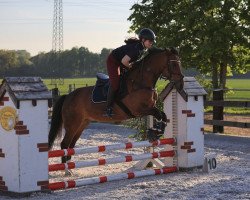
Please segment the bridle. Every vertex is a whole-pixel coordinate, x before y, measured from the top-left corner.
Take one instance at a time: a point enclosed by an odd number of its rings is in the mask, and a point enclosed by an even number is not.
[[[174,80],[172,80],[172,76],[175,75],[179,75],[179,73],[176,73],[174,69],[175,69],[175,67],[174,63],[176,63],[180,64],[181,62],[180,60],[176,59],[168,59],[167,61],[167,65],[169,73],[169,77],[165,77],[165,76],[161,74],[160,78],[166,80],[168,79],[170,82],[174,82]]]

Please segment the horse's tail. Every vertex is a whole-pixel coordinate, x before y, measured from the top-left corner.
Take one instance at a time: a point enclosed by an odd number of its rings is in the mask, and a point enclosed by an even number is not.
[[[53,111],[52,116],[50,129],[48,138],[49,144],[49,149],[51,149],[55,140],[61,129],[62,123],[62,106],[64,102],[65,98],[68,95],[63,95],[57,100],[56,104],[53,107]]]

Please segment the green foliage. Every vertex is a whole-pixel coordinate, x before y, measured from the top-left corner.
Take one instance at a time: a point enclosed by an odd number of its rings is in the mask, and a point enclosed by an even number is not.
[[[46,53],[42,52],[35,56],[31,57],[29,53],[24,50],[12,51],[0,50],[0,76],[36,76],[57,78],[68,77],[91,77],[95,76],[97,72],[107,73],[106,68],[106,59],[110,53],[111,49],[103,48],[100,54],[90,52],[87,48],[83,47],[75,47],[70,50],[66,50],[61,52],[57,52],[51,51]]]
[[[124,122],[123,123],[124,125],[137,130],[137,133],[133,135],[128,136],[131,138],[136,138],[137,141],[143,141],[147,139],[146,132],[147,126],[146,121],[146,117],[141,117],[143,118],[135,118],[127,120]]]
[[[15,52],[15,51],[4,50],[0,50],[0,73],[4,73],[3,74],[8,70],[14,68],[18,63],[18,58]]]
[[[18,65],[19,67],[27,65],[31,65],[32,64],[30,60],[31,56],[30,53],[25,50],[19,50],[15,51],[15,52],[17,56],[18,61]]]
[[[218,0],[202,1],[182,0],[178,1],[170,0],[142,0],[131,7],[132,13],[128,19],[132,22],[131,30],[136,32],[143,27],[148,27],[153,29],[157,36],[157,45],[165,47],[168,46],[174,46],[179,47],[183,65],[186,68],[193,67],[197,67],[202,74],[212,75],[213,87],[224,87],[227,73],[227,67],[230,67],[232,71],[241,73],[249,70],[250,31],[249,4],[244,0]]]
[[[239,73],[243,74],[249,71],[250,71],[250,49],[248,49],[241,47],[237,47],[239,48],[234,47],[232,51],[233,55],[233,59],[234,64],[233,71]],[[241,67],[244,66],[246,67]]]
[[[208,94],[207,93],[206,97],[209,101],[210,98],[211,100],[212,98],[213,93],[212,95],[213,86],[211,80],[206,79],[204,76],[200,75],[199,75],[195,77],[197,81],[201,84],[201,86],[205,88],[205,89]]]
[[[25,74],[26,77],[28,75],[25,73],[26,69],[32,71],[30,67],[31,67],[30,54],[25,50],[16,50],[18,51],[10,50],[0,50],[0,75],[5,76],[16,76],[19,74]]]

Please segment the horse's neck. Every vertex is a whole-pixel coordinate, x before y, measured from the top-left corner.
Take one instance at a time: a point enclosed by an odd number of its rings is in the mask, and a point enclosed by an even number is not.
[[[151,88],[151,89],[155,88],[155,85],[159,77],[158,75],[158,78],[156,74],[151,72],[153,70],[149,67],[145,66],[137,66],[137,68],[131,72],[128,76],[127,81],[128,87],[133,87],[131,88],[136,90],[138,89]]]

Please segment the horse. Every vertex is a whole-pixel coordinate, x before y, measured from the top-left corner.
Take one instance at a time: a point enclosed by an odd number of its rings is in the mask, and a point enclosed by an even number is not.
[[[156,48],[148,51],[148,55],[134,64],[131,70],[128,70],[125,74],[125,83],[127,90],[127,94],[119,100],[126,108],[129,112],[129,113],[116,103],[114,104],[113,109],[114,116],[110,117],[104,115],[106,107],[106,103],[94,103],[92,100],[92,92],[95,86],[91,86],[79,88],[66,95],[61,96],[54,105],[53,110],[49,135],[49,148],[51,149],[56,138],[61,132],[63,127],[65,130],[65,134],[61,144],[61,149],[74,148],[77,141],[85,129],[91,121],[102,122],[120,122],[135,117],[140,117],[148,115],[153,115],[158,120],[168,121],[167,120],[165,113],[156,108],[157,93],[155,87],[157,80],[161,77],[175,83],[176,88],[179,90],[183,90],[183,75],[181,71],[181,65],[178,53],[175,48],[170,48],[160,49]],[[62,157],[62,163],[65,163],[71,159],[69,155]]]

